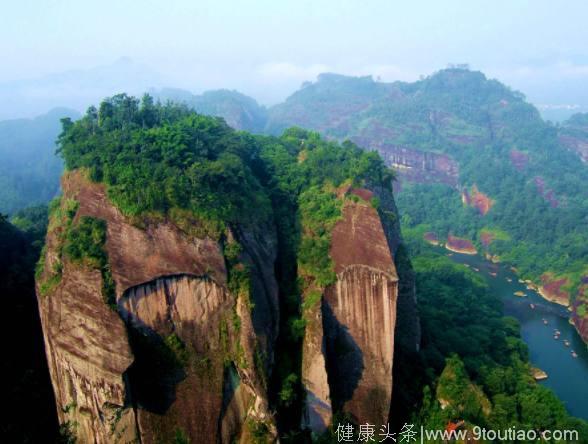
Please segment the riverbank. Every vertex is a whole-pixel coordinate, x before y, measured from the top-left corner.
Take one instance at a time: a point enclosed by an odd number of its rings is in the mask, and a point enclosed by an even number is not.
[[[531,370],[531,375],[538,383],[552,389],[565,404],[567,409],[572,415],[588,419],[588,379],[588,350],[576,327],[570,323],[570,313],[563,305],[554,303],[532,288],[527,288],[533,284],[528,280],[519,279],[517,273],[504,263],[493,263],[480,254],[476,255],[455,254],[447,252],[450,260],[463,265],[476,272],[487,284],[491,293],[500,298],[504,307],[504,315],[516,318],[520,324],[521,336],[527,345],[532,367],[542,370],[545,374]],[[515,293],[526,294],[525,298],[515,295]]]
[[[554,303],[566,308],[569,312],[568,318],[569,322],[575,329],[578,334],[582,339],[588,349],[588,319],[578,316],[568,294],[560,288],[566,283],[565,279],[557,279],[548,273],[543,273],[541,285],[529,279],[524,280],[520,278],[518,270],[514,267],[509,268],[517,277],[520,283],[525,285],[528,290],[535,291],[540,297],[549,302]],[[423,236],[424,240],[428,243],[435,246],[442,247],[453,253],[463,254],[471,256],[478,255],[483,258],[494,264],[501,264],[500,257],[485,252],[483,256],[479,254],[473,242],[467,239],[449,235],[445,243],[442,242],[435,233],[427,232]]]

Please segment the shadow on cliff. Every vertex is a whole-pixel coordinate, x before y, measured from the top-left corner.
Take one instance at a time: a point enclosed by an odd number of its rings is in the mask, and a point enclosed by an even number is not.
[[[323,325],[326,341],[326,353],[328,376],[328,381],[331,393],[332,408],[334,412],[341,411],[346,402],[350,401],[362,378],[364,367],[364,362],[363,353],[361,349],[350,334],[347,328],[338,321],[329,304],[325,301],[322,306],[323,321]]]
[[[125,373],[125,380],[128,381],[127,387],[131,402],[136,407],[158,414],[165,414],[176,398],[176,386],[187,377],[175,353],[160,334],[127,311],[123,302],[128,296],[128,290],[118,304],[119,313],[126,325],[131,349],[135,359]],[[161,319],[158,325],[165,325],[165,321]]]
[[[129,381],[129,388],[132,402],[138,407],[156,414],[165,414],[176,399],[176,387],[187,376],[175,353],[159,334],[147,327],[137,328],[127,323],[127,330],[132,351],[135,357],[133,364],[127,370],[125,379]]]

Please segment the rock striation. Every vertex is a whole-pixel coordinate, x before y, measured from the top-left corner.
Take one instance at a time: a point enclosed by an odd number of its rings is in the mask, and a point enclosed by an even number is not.
[[[412,320],[417,318],[413,286],[399,294],[399,276],[394,255],[400,246],[399,229],[389,215],[394,209],[392,195],[382,196],[383,190],[349,189],[343,205],[342,216],[333,229],[330,253],[337,277],[336,282],[325,289],[320,302],[308,318],[303,350],[302,380],[306,391],[304,425],[316,433],[322,432],[330,422],[333,411],[343,412],[359,423],[386,423],[389,417],[393,382],[393,363],[398,310],[402,307],[406,314],[413,309]],[[407,331],[401,332],[402,340],[412,345],[414,350],[418,345],[420,332],[417,322],[408,322]],[[384,197],[378,209],[372,203],[375,196]]]
[[[104,185],[90,181],[80,169],[63,175],[61,205],[52,216],[36,291],[59,420],[79,442],[110,443],[136,442],[147,443],[170,442],[187,437],[193,442],[247,443],[276,441],[277,431],[268,394],[279,322],[278,288],[274,268],[278,250],[274,226],[250,228],[239,226],[227,229],[221,241],[192,232],[164,217],[145,217],[138,221],[127,217],[109,200]],[[359,422],[386,423],[391,415],[394,353],[401,346],[416,352],[420,341],[413,271],[401,244],[399,223],[392,193],[386,189],[354,189],[348,186],[341,192],[342,212],[331,233],[330,254],[337,280],[321,290],[319,302],[305,311],[306,330],[303,343],[301,381],[306,394],[302,413],[304,427],[320,434],[331,424],[334,412],[342,412]],[[105,221],[106,268],[101,269],[63,254],[67,230],[79,225],[84,217]],[[114,284],[114,301],[105,298],[106,269]],[[227,245],[239,244],[238,262],[226,256]],[[235,276],[247,270],[247,285],[236,285]]]
[[[76,201],[78,205],[72,224],[76,224],[81,217],[88,216],[106,221],[108,265],[115,285],[116,303],[110,308],[102,295],[103,277],[100,271],[60,256],[63,226],[53,220],[48,235],[42,273],[46,278],[60,268],[61,280],[47,290],[42,289],[43,278],[36,284],[47,355],[60,423],[68,426],[79,442],[111,443],[118,442],[170,442],[179,437],[206,437],[202,442],[253,442],[252,434],[262,432],[271,440],[277,434],[268,404],[267,381],[272,367],[273,347],[277,334],[278,318],[277,285],[272,271],[276,253],[275,233],[271,227],[261,227],[258,232],[237,229],[227,234],[227,242],[239,242],[242,248],[239,261],[250,270],[250,293],[243,294],[229,288],[230,274],[221,243],[208,237],[195,238],[168,220],[146,221],[140,226],[127,219],[108,199],[103,185],[89,182],[80,170],[66,174],[62,181],[63,201]]]

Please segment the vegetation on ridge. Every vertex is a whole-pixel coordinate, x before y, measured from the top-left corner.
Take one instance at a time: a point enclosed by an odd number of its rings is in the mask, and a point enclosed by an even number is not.
[[[317,82],[307,85],[269,111],[268,131],[275,131],[291,125],[301,125],[340,140],[351,139],[366,148],[377,148],[386,159],[394,149],[403,149],[408,158],[413,150],[448,155],[459,167],[458,187],[468,188],[474,185],[496,203],[484,217],[470,207],[463,205],[458,191],[453,185],[433,184],[404,185],[397,199],[405,227],[427,226],[443,240],[450,232],[480,242],[481,230],[489,228],[508,234],[488,245],[489,252],[516,267],[525,278],[538,282],[546,271],[569,280],[563,288],[574,296],[583,277],[588,275],[588,232],[586,224],[588,217],[588,170],[577,154],[569,150],[558,138],[563,134],[586,141],[585,116],[579,114],[560,127],[542,120],[538,111],[519,93],[481,73],[459,68],[442,70],[415,82],[378,83],[367,77],[357,78],[332,75],[320,76]],[[443,176],[446,165],[427,164],[421,180],[428,181],[437,174]],[[410,173],[418,176],[419,165],[414,165]]]

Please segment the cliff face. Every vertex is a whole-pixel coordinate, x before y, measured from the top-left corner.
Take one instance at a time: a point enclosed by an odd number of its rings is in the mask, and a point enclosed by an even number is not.
[[[382,215],[394,205],[391,196],[385,196],[379,212],[370,202],[375,195],[372,191],[361,189],[349,192],[355,197],[345,199],[341,218],[333,228],[330,253],[338,280],[324,291],[321,301],[309,316],[304,340],[302,377],[307,394],[305,410],[305,426],[316,432],[322,431],[329,422],[333,411],[341,411],[348,414],[359,423],[386,423],[389,418],[393,379],[392,375],[395,337],[399,299],[399,274],[396,267],[394,253],[400,246],[399,231],[395,221]],[[403,341],[417,348],[420,334],[416,317],[414,286],[410,286],[410,276],[406,276],[409,281],[409,288],[402,288],[402,308],[407,313],[413,309],[413,317],[400,335]]]
[[[54,222],[48,233],[43,275],[50,276],[61,260],[60,281],[47,290],[37,283],[38,296],[47,353],[60,423],[68,423],[80,442],[169,442],[177,436],[206,437],[207,442],[250,442],[252,429],[263,430],[270,438],[275,432],[267,401],[266,383],[271,364],[278,323],[276,282],[271,272],[275,255],[275,233],[268,226],[257,232],[229,232],[229,241],[238,241],[242,248],[240,262],[250,270],[249,295],[229,289],[230,270],[226,268],[222,245],[208,238],[199,239],[188,235],[169,221],[148,222],[141,227],[134,226],[109,202],[102,185],[90,183],[77,171],[63,178],[64,200],[76,200],[79,205],[72,224],[85,215],[106,221],[108,266],[116,287],[116,304],[113,310],[102,297],[103,276],[100,271],[60,256],[63,227]]]
[[[457,187],[459,172],[459,166],[455,159],[446,154],[441,154],[418,150],[413,147],[394,145],[383,143],[372,137],[367,136],[365,137],[353,137],[352,140],[360,146],[368,146],[378,150],[381,155],[391,167],[396,170],[401,180],[410,182],[421,183],[440,183],[448,185],[452,187]]]

